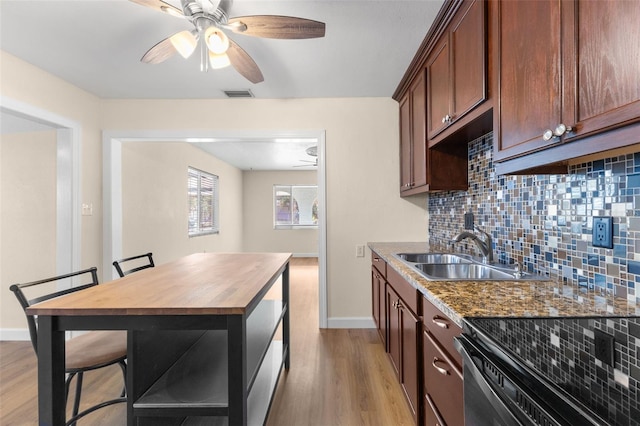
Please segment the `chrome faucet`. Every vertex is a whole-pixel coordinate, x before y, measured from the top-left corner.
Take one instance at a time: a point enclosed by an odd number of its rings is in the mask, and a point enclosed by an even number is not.
[[[467,238],[471,239],[476,245],[482,254],[485,262],[488,263],[493,263],[492,239],[489,233],[486,232],[477,226],[475,226],[475,230],[476,230],[485,236],[485,240],[481,240],[476,234],[466,231],[461,232],[453,238],[452,242],[455,243],[459,242]]]

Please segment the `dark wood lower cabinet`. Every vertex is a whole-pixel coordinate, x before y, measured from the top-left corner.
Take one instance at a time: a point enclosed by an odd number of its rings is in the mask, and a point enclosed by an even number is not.
[[[423,403],[424,411],[424,426],[445,426],[446,424],[442,419],[435,406],[433,402],[426,393]],[[462,424],[459,425],[462,426]]]
[[[408,309],[402,305],[402,300],[398,308],[398,314],[400,319],[401,339],[401,369],[400,382],[410,406],[413,416],[416,422],[418,421],[420,397],[419,386],[420,369],[419,362],[420,350],[418,340],[420,337],[420,320]]]
[[[430,407],[425,407],[425,411],[431,410],[433,416],[425,415],[425,425],[458,426],[464,425],[463,394],[463,386],[462,373],[448,355],[425,329],[422,336],[423,344],[423,368],[425,401],[429,403]]]
[[[414,313],[406,307],[405,303],[389,284],[387,290],[388,322],[389,326],[388,333],[388,345],[389,357],[396,372],[415,421],[418,425],[420,409],[419,389],[420,383],[420,366],[418,361],[420,356],[418,340],[420,336],[420,321]]]
[[[453,339],[463,331],[449,318],[393,268],[374,252],[371,271],[372,287],[372,313],[390,360],[404,393],[410,410],[416,425],[435,426],[460,426],[464,425],[462,370],[460,356],[453,346]]]
[[[377,329],[381,339],[386,349],[387,345],[387,339],[386,335],[387,331],[386,308],[386,281],[382,273],[372,266],[371,270],[372,294],[372,315]]]

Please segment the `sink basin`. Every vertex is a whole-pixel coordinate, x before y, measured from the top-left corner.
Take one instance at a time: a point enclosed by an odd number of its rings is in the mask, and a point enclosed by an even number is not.
[[[512,280],[516,279],[513,273],[504,272],[481,264],[469,263],[445,264],[422,263],[413,265],[428,278],[439,280]]]
[[[401,259],[407,262],[415,263],[436,264],[450,264],[471,263],[470,260],[464,258],[456,255],[440,253],[400,253],[396,255]]]

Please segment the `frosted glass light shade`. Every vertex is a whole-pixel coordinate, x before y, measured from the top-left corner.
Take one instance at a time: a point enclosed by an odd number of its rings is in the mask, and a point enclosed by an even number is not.
[[[209,61],[211,68],[216,69],[220,69],[228,66],[231,64],[228,56],[226,53],[220,54],[216,54],[210,51],[209,54]]]
[[[223,54],[228,50],[229,46],[229,40],[225,33],[221,30],[215,26],[211,26],[205,30],[205,40],[208,47],[211,52],[218,55]]]
[[[174,47],[183,58],[187,58],[191,56],[195,49],[197,45],[197,39],[191,31],[186,30],[175,34],[169,39]]]

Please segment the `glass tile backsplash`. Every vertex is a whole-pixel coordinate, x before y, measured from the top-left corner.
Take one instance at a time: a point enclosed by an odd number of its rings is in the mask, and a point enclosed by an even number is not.
[[[476,224],[492,235],[496,259],[503,263],[520,262],[526,270],[585,287],[597,292],[605,292],[635,302],[640,296],[635,290],[640,280],[640,152],[571,166],[567,175],[551,175],[497,176],[493,164],[493,134],[489,133],[469,144],[469,190],[431,193],[428,200],[429,218],[429,242],[434,247],[451,248],[451,240],[464,227],[464,213],[473,212]],[[591,244],[593,216],[614,216],[613,249],[594,248]],[[454,251],[478,255],[476,245],[467,239],[453,246]]]

